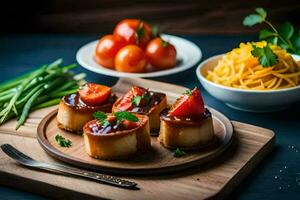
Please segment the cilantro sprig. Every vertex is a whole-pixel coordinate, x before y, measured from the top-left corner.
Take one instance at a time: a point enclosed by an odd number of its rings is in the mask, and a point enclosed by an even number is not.
[[[61,147],[65,147],[70,148],[68,147],[72,146],[72,142],[68,139],[67,139],[62,136],[58,134],[55,136],[56,143],[57,142]]]
[[[186,90],[184,94],[191,95],[192,95],[193,90],[187,89],[189,90]]]
[[[149,94],[144,94],[141,96],[137,96],[133,97],[131,101],[134,106],[143,106],[143,105],[148,103],[151,97]]]
[[[123,120],[129,120],[127,121],[137,122],[138,120],[138,118],[134,115],[128,112],[124,111],[120,111],[113,113],[116,118],[117,118],[117,123],[119,123],[119,124],[123,122]],[[110,124],[110,122],[108,120],[107,116],[104,112],[98,111],[96,111],[93,115],[95,119],[99,120],[102,126],[106,126]]]
[[[117,120],[120,124],[123,120],[127,120],[133,122],[137,122],[138,120],[138,118],[134,115],[128,112],[124,111],[117,111],[119,112],[115,112],[114,114],[117,118]]]
[[[262,48],[258,47],[254,45],[252,45],[253,49],[251,52],[251,53],[254,57],[258,58],[259,61],[263,68],[264,67],[269,67],[273,66],[278,62],[278,58],[277,56],[272,50],[268,44]]]
[[[98,111],[97,111],[93,113],[93,117],[103,123],[103,122],[107,120],[107,116],[104,112]]]
[[[181,157],[187,154],[186,153],[186,152],[180,148],[176,148],[174,152],[173,150],[173,156],[176,157]]]
[[[290,22],[286,22],[279,27],[279,29],[276,29],[274,25],[269,21],[267,19],[267,12],[262,8],[256,8],[255,13],[249,15],[244,18],[243,23],[244,25],[249,27],[253,26],[257,24],[261,24],[263,23],[268,25],[270,29],[262,29],[259,34],[259,39],[261,40],[265,40],[269,43],[271,43],[279,46],[291,53],[300,54],[300,31],[299,29],[297,33],[294,27]]]
[[[98,111],[97,111],[93,113],[93,117],[98,120],[99,120],[102,126],[106,126],[109,125],[109,121],[107,120],[107,116],[104,112]]]

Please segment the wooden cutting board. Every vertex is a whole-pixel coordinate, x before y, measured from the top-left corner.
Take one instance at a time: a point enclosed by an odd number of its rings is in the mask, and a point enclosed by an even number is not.
[[[87,180],[32,170],[19,165],[12,160],[0,150],[0,184],[6,185],[47,196],[52,198],[93,199],[200,199],[215,198],[220,199],[224,198],[241,182],[272,148],[275,142],[275,135],[271,130],[233,121],[235,133],[233,144],[223,155],[204,165],[201,165],[185,171],[157,176],[130,176],[124,177],[132,180],[138,183],[140,190],[128,190],[114,187]],[[34,158],[40,160],[50,162],[60,162],[48,156],[38,143],[36,137],[36,129],[38,124],[43,117],[57,107],[52,107],[32,112],[24,126],[17,131],[14,130],[16,122],[13,120],[5,124],[0,127],[0,144],[9,143]],[[175,87],[171,85],[147,80],[136,79],[137,83],[141,81],[146,84],[159,84],[163,90],[171,90]],[[128,79],[123,79],[120,83],[125,84]]]

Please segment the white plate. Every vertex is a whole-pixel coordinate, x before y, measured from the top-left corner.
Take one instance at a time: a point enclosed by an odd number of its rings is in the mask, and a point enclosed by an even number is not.
[[[200,49],[197,45],[192,42],[182,38],[176,36],[168,35],[163,34],[162,37],[163,39],[168,41],[174,45],[176,49],[177,53],[177,57],[178,63],[174,68],[170,69],[153,72],[141,73],[132,73],[120,72],[106,68],[98,64],[94,59],[94,53],[98,40],[89,43],[85,45],[79,49],[76,55],[77,62],[83,67],[91,71],[101,74],[117,77],[155,77],[164,76],[177,73],[188,69],[192,67],[199,62],[202,57],[202,54]]]

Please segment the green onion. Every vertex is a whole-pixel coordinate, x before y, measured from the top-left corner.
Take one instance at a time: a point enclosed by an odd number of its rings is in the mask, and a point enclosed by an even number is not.
[[[75,68],[77,64],[62,66],[62,59],[59,59],[49,64],[41,67],[33,71],[11,80],[0,84],[0,125],[11,119],[18,116],[20,113],[16,128],[17,129],[24,123],[30,112],[30,111],[55,105],[59,103],[61,97],[65,95],[71,94],[76,92],[80,83],[84,82],[85,74],[82,73],[75,75],[68,70]]]

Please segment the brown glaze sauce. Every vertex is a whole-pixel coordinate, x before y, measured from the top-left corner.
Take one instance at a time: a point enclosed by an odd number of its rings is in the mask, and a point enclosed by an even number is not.
[[[106,102],[101,105],[97,106],[92,106],[88,105],[82,101],[79,94],[77,93],[73,94],[71,94],[63,97],[62,99],[66,105],[70,106],[71,107],[76,110],[85,111],[90,111],[97,110],[103,105],[107,104],[111,104],[111,105],[115,102],[117,98],[115,94],[112,94]]]
[[[134,106],[126,111],[131,112],[132,112],[140,114],[147,114],[150,110],[153,107],[159,104],[163,99],[166,95],[165,94],[151,91],[149,91],[150,100],[149,101],[147,104],[148,105],[140,106]]]
[[[160,119],[166,122],[168,122],[174,124],[174,125],[179,124],[183,124],[198,125],[202,123],[203,121],[204,120],[211,117],[211,112],[206,108],[205,107],[205,111],[203,115],[201,116],[187,117],[183,117],[169,116],[168,113],[169,109],[165,109],[161,112],[160,117]]]
[[[94,134],[95,135],[103,135],[111,133],[118,131],[121,131],[126,129],[122,123],[116,123],[116,122],[108,124],[104,126],[97,122],[89,124],[89,126],[90,132]]]
[[[113,121],[104,125],[104,126],[100,124],[100,122],[96,120],[93,121],[93,122],[88,125],[88,127],[90,131],[93,135],[103,135],[108,134],[119,131],[129,130],[128,128],[127,130],[123,123],[117,123],[117,121]],[[133,129],[137,127],[132,128]]]

